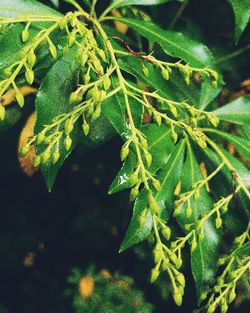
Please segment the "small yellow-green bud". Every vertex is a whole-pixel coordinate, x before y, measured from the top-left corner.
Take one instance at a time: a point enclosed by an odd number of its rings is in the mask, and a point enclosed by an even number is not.
[[[99,96],[99,101],[101,102],[105,100],[106,96],[106,94],[107,94],[105,90],[101,90]]]
[[[5,118],[5,108],[0,102],[0,119],[2,122]]]
[[[185,287],[185,277],[182,273],[178,273],[176,277],[176,279],[181,286],[184,287]]]
[[[60,19],[58,23],[59,25],[59,27],[61,31],[64,30],[67,24],[67,17],[64,17]]]
[[[110,88],[111,84],[111,81],[109,77],[107,76],[106,76],[103,81],[103,86],[106,91]]]
[[[80,96],[77,92],[73,92],[70,94],[69,103],[71,105],[73,105],[80,102],[82,99],[81,94]]]
[[[145,151],[145,158],[148,166],[150,167],[152,163],[152,156],[149,152]]]
[[[58,58],[57,57],[57,50],[54,44],[52,43],[50,43],[49,48],[51,54],[54,59]]]
[[[160,273],[158,269],[154,268],[155,269],[152,269],[150,278],[150,282],[153,283],[158,279]]]
[[[200,138],[200,140],[199,138],[197,142],[200,147],[204,150],[207,146],[207,145],[206,141],[202,138]]]
[[[24,106],[24,98],[23,94],[19,91],[17,91],[15,97],[17,102],[21,108]]]
[[[131,187],[135,185],[138,181],[138,175],[135,171],[134,173],[130,175],[129,180],[130,185]]]
[[[173,293],[173,298],[177,306],[181,306],[182,304],[182,294],[178,291]]]
[[[154,114],[153,118],[155,122],[156,122],[158,126],[160,126],[162,122],[162,118],[159,114],[155,113],[157,114]]]
[[[101,113],[101,105],[98,105],[94,112],[93,113],[91,119],[92,122],[96,120],[100,117]]]
[[[83,123],[82,128],[85,136],[87,136],[89,133],[90,128],[89,124],[85,123]]]
[[[154,180],[153,183],[153,185],[157,192],[158,191],[159,192],[161,188],[161,184],[160,181],[156,180]]]
[[[52,140],[51,136],[48,136],[47,138],[46,136],[43,142],[45,145],[49,145],[50,144]]]
[[[193,212],[193,211],[191,207],[187,207],[186,212],[186,217],[189,218],[190,218]]]
[[[211,304],[208,308],[207,313],[214,313],[214,312],[216,308],[217,307],[213,304]]]
[[[203,302],[207,297],[207,292],[202,292],[199,299],[199,302]]]
[[[223,205],[221,209],[220,210],[222,214],[226,214],[228,211],[228,205]]]
[[[200,232],[199,236],[199,240],[202,241],[204,238],[205,237],[203,232]]]
[[[226,313],[228,311],[228,307],[227,303],[224,302],[221,306],[221,313]]]
[[[65,134],[68,135],[73,131],[74,127],[73,122],[69,119],[67,120],[66,120],[64,128],[65,128]]]
[[[63,55],[66,55],[69,51],[69,47],[67,44],[63,49]]]
[[[148,194],[148,201],[152,214],[159,214],[160,212],[160,208],[156,200],[150,191]]]
[[[181,258],[180,260],[175,253],[173,253],[170,255],[170,259],[177,268],[180,268],[182,264]]]
[[[169,80],[169,71],[166,69],[162,69],[161,73],[163,78],[166,80]]]
[[[168,258],[164,258],[162,264],[162,270],[164,271],[168,269],[169,265],[169,259]]]
[[[134,201],[137,197],[139,194],[138,186],[137,185],[131,189],[130,194],[130,201]]]
[[[54,151],[52,155],[52,163],[55,164],[56,164],[60,157],[60,153],[58,151]]]
[[[42,154],[42,162],[43,164],[47,164],[51,156],[51,153],[49,151],[45,150]]]
[[[146,207],[141,213],[139,216],[138,220],[139,226],[144,226],[146,222],[148,209]]]
[[[33,49],[31,49],[28,54],[27,59],[27,61],[29,65],[31,68],[35,65],[36,61],[36,56]]]
[[[69,47],[72,47],[74,44],[76,40],[76,36],[75,32],[71,32],[68,38],[68,43]]]
[[[91,78],[89,74],[88,73],[84,75],[84,83],[87,85],[90,81]]]
[[[197,188],[195,191],[194,195],[194,199],[197,201],[200,197],[200,190]]]
[[[174,116],[176,119],[178,117],[178,113],[176,107],[174,105],[170,104],[169,103],[169,108],[171,112]]]
[[[216,228],[219,229],[222,225],[222,220],[220,216],[217,216],[215,222]]]
[[[169,227],[165,225],[161,230],[162,234],[166,240],[169,240],[171,236],[171,231],[170,227]]]
[[[162,250],[160,246],[156,245],[155,249],[153,250],[154,262],[157,264],[162,258]]]
[[[66,136],[65,140],[64,141],[64,145],[67,151],[69,151],[72,145],[72,138],[71,140],[70,136]]]
[[[171,137],[173,141],[174,145],[177,141],[178,139],[178,134],[174,131],[171,132]]]
[[[191,252],[193,252],[197,247],[197,242],[195,237],[192,241],[191,246]]]
[[[34,160],[33,162],[33,166],[36,167],[38,167],[41,163],[41,156],[37,155]]]
[[[197,114],[197,112],[195,108],[191,106],[188,108],[188,110],[191,115],[191,116],[195,117]]]
[[[31,148],[27,145],[26,145],[22,147],[20,152],[20,156],[23,157],[24,157],[29,153],[30,149]]]
[[[42,132],[41,132],[37,135],[36,142],[38,145],[42,143],[45,139],[45,134]]]
[[[22,37],[22,41],[25,42],[29,39],[29,31],[26,29],[25,28],[22,32],[21,37]]]
[[[84,66],[85,66],[85,65],[88,60],[88,54],[87,53],[83,53],[81,57],[81,65]]]
[[[142,138],[141,137],[140,142],[143,147],[143,148],[148,149],[148,142],[146,138]]]
[[[229,296],[228,300],[229,304],[233,302],[235,300],[236,296],[235,290],[233,289],[232,289],[229,295]]]
[[[30,84],[31,86],[34,81],[34,72],[30,69],[26,69],[25,76],[26,79],[29,84]]]

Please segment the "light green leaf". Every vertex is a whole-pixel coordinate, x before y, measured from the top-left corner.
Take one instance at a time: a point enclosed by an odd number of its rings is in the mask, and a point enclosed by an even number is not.
[[[171,154],[166,164],[162,170],[157,174],[156,178],[161,181],[161,190],[154,195],[159,204],[161,208],[161,217],[165,220],[167,220],[172,208],[171,204],[173,197],[174,190],[179,180],[181,174],[184,155],[185,149],[185,142],[183,139],[174,149]],[[133,211],[133,215],[129,226],[124,239],[121,245],[120,250],[121,252],[138,243],[146,239],[150,235],[152,228],[152,217],[149,209],[146,217],[146,222],[141,226],[138,221],[139,217],[142,212],[148,205],[147,196],[147,192],[144,188],[140,193],[135,203]]]
[[[33,0],[0,0],[0,18],[5,18],[3,17],[12,18],[22,16],[36,15],[57,16],[62,14],[53,9],[37,1]]]
[[[200,294],[209,284],[214,276],[217,269],[216,265],[218,257],[219,236],[214,224],[213,218],[211,218],[205,222],[204,229],[204,239],[198,242],[197,248],[191,253],[191,265],[192,271],[196,285],[197,293]],[[184,204],[180,213],[176,218],[183,230],[186,224],[195,223],[199,220],[202,214],[212,209],[213,203],[204,187],[200,189],[200,196],[198,200],[194,200],[192,196],[190,199],[190,206],[192,209],[192,215],[188,218],[186,215],[187,204]],[[186,161],[185,161],[181,179],[182,185],[181,192],[187,192],[192,190],[195,183],[203,178],[199,168],[199,164],[189,144]]]
[[[213,111],[214,114],[220,119],[241,125],[249,125],[250,123],[250,97],[248,94],[247,96],[241,97]]]
[[[205,131],[209,133],[214,134],[226,140],[234,145],[235,147],[246,159],[250,160],[250,141],[247,140],[240,137],[238,137],[234,135],[226,133],[227,132],[220,131],[216,129],[206,129]]]
[[[232,6],[234,12],[235,20],[235,34],[236,44],[239,40],[241,35],[245,29],[249,21],[250,17],[250,4],[249,0],[228,0]]]

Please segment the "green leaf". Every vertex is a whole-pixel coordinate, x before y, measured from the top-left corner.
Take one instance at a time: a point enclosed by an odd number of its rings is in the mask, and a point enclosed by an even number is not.
[[[124,6],[135,5],[141,5],[145,6],[160,5],[171,1],[173,0],[113,0],[111,6],[112,9],[117,8]],[[184,2],[187,0],[176,0],[176,1],[180,2]]]
[[[233,251],[232,255],[235,257],[239,258],[248,257],[249,257],[250,253],[250,241],[249,241],[242,246]]]
[[[63,113],[68,112],[73,109],[69,104],[69,97],[72,91],[74,85],[76,73],[79,67],[79,63],[75,60],[76,52],[76,48],[72,48],[67,55],[58,60],[47,74],[45,77],[37,95],[36,100],[37,121],[36,123],[35,132],[38,133],[44,128],[44,126],[52,123],[54,118]],[[69,155],[79,140],[81,131],[76,125],[72,135],[72,142],[73,140],[72,148],[68,151],[66,151],[63,144],[63,140],[60,141],[60,147],[59,151],[61,156],[57,163],[53,165],[51,162],[41,166],[41,169],[47,185],[48,189],[51,190],[55,181],[57,173],[65,160]],[[40,146],[37,148],[37,152],[40,153]]]
[[[173,197],[174,190],[179,180],[181,174],[184,155],[185,149],[185,142],[183,139],[174,149],[171,154],[166,164],[162,170],[157,174],[156,178],[161,181],[161,187],[160,191],[155,193],[155,197],[159,204],[161,208],[161,217],[166,220],[169,216],[172,207],[171,205]],[[152,228],[152,217],[149,209],[146,217],[146,221],[143,225],[139,225],[138,219],[143,210],[148,206],[147,194],[148,194],[146,189],[143,189],[140,193],[135,203],[133,211],[133,215],[129,226],[124,239],[122,243],[120,248],[120,252],[124,251],[130,247],[146,239],[150,235]]]
[[[22,16],[36,15],[57,16],[62,14],[53,9],[45,5],[34,0],[0,0],[0,18],[5,18],[3,17],[12,18]]]
[[[141,132],[146,136],[148,143],[149,147],[149,151],[153,156],[153,163],[149,170],[153,175],[159,168],[163,168],[167,161],[174,147],[171,139],[170,138],[171,132],[167,126],[165,125],[158,126],[154,124],[143,126]],[[129,178],[134,171],[136,164],[136,159],[135,152],[131,151],[118,174],[111,185],[109,190],[109,194],[112,194],[128,188],[130,188]]]
[[[213,55],[209,49],[204,45],[188,37],[182,33],[178,32],[170,31],[166,31],[161,28],[155,24],[150,22],[146,22],[141,20],[128,18],[114,18],[121,22],[126,24],[132,28],[142,36],[146,38],[153,43],[158,43],[162,47],[166,54],[183,60],[191,66],[201,68],[208,67],[215,68]]]
[[[206,129],[206,131],[222,138],[233,144],[238,151],[247,159],[250,160],[250,141],[237,136],[220,131],[216,129]]]
[[[249,125],[250,123],[250,96],[248,95],[239,98],[215,110],[215,111],[212,112],[220,119],[241,125]]]
[[[228,0],[230,3],[233,9],[235,18],[235,34],[236,44],[239,40],[241,35],[245,29],[249,21],[250,17],[250,5],[249,0]]]
[[[218,257],[219,236],[212,219],[211,218],[205,222],[204,229],[204,239],[198,242],[197,248],[191,252],[191,263],[192,273],[195,281],[197,293],[200,294],[209,284],[213,278],[217,269],[216,265]],[[212,209],[213,203],[208,194],[205,187],[200,189],[200,196],[198,200],[194,200],[191,196],[190,201],[190,206],[192,209],[192,215],[188,218],[186,215],[187,204],[184,204],[180,213],[175,217],[183,230],[186,224],[195,223],[200,219],[202,214]],[[181,192],[187,192],[192,190],[195,183],[203,178],[199,168],[199,165],[190,145],[188,145],[188,151],[182,174],[181,181],[182,185]]]

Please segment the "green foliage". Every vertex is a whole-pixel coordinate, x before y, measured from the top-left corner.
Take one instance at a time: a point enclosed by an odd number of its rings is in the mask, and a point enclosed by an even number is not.
[[[185,286],[185,277],[182,271],[185,245],[190,245],[191,268],[201,309],[211,313],[220,305],[222,312],[226,312],[229,304],[234,300],[236,285],[250,269],[249,256],[249,177],[250,144],[249,138],[240,127],[249,124],[249,96],[245,96],[221,106],[216,98],[223,87],[223,70],[209,48],[183,29],[165,30],[159,21],[150,22],[151,16],[138,8],[120,12],[126,16],[118,17],[109,15],[112,9],[132,5],[168,5],[168,1],[113,1],[105,9],[98,20],[95,2],[84,1],[91,14],[85,11],[73,0],[66,1],[74,6],[74,11],[62,14],[36,1],[15,1],[15,10],[8,2],[0,0],[0,43],[2,48],[0,54],[0,132],[19,119],[20,110],[27,102],[22,87],[26,85],[38,88],[34,108],[37,118],[33,136],[29,137],[21,150],[21,158],[36,152],[32,165],[41,169],[49,191],[53,187],[58,171],[74,149],[84,152],[106,142],[116,134],[122,141],[120,156],[122,166],[109,189],[110,194],[130,189],[130,201],[134,203],[132,218],[120,248],[123,251],[148,238],[153,248],[154,267],[151,272],[151,283],[155,282],[163,271],[168,274],[171,284],[173,299],[179,307],[182,303]],[[111,283],[92,300],[86,301],[78,294],[74,299],[77,312],[87,312],[96,311],[94,304],[101,296],[110,306],[110,297],[114,294],[123,302],[121,312],[132,298],[125,299]],[[245,230],[228,250],[222,262],[220,258],[225,234],[231,231],[225,223],[235,209],[243,218],[241,228]],[[244,2],[231,1],[236,15],[236,37],[237,41],[245,28],[249,17],[250,5]],[[238,153],[233,156],[225,149],[228,144],[232,145]],[[183,2],[173,22],[173,26],[188,2]],[[124,36],[119,34],[121,23],[130,29]],[[15,105],[9,108],[9,95],[13,94]],[[138,300],[142,305],[143,299],[138,292]],[[218,265],[226,266],[218,272]],[[233,58],[235,54],[225,58]],[[101,277],[97,275],[97,283]]]

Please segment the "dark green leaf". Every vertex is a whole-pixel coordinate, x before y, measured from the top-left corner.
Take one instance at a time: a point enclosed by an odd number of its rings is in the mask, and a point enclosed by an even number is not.
[[[224,139],[233,144],[238,151],[247,159],[250,160],[250,141],[247,140],[236,136],[231,134],[225,133],[225,132],[214,129],[207,129],[208,132],[217,135],[215,136],[219,136]]]
[[[40,132],[44,127],[44,125],[51,124],[54,118],[62,113],[69,112],[72,108],[69,104],[69,97],[75,82],[75,75],[79,66],[75,59],[76,49],[72,48],[68,54],[57,61],[45,77],[37,95],[36,101],[37,121],[35,129],[36,133]],[[73,143],[72,148],[66,152],[62,140],[60,143],[60,154],[61,156],[58,162],[54,165],[49,162],[48,164],[41,167],[42,172],[49,190],[52,189],[58,171],[79,140],[81,132],[76,126],[72,136]],[[40,152],[39,147],[37,147],[37,151]]]
[[[191,66],[201,68],[208,67],[214,68],[214,59],[210,50],[204,45],[198,42],[191,39],[185,35],[179,32],[170,31],[166,31],[161,28],[155,24],[151,23],[140,20],[128,18],[115,18],[125,24],[126,24],[132,28],[142,36],[146,38],[153,43],[158,43],[162,47],[166,54],[183,60]]]
[[[45,5],[34,0],[0,0],[0,18],[3,17],[12,18],[20,16],[38,15],[55,16],[61,15],[62,14],[53,9]]]
[[[237,43],[241,35],[245,29],[249,21],[250,17],[250,5],[249,0],[228,0],[231,4],[232,5],[235,17],[235,38]]]
[[[192,271],[196,285],[197,293],[200,294],[204,288],[206,288],[213,278],[217,269],[216,266],[218,255],[219,236],[212,219],[211,218],[205,222],[204,229],[204,238],[202,241],[198,241],[198,246],[191,254],[191,263]],[[198,200],[194,200],[192,196],[190,199],[190,206],[193,210],[191,217],[187,218],[186,213],[187,204],[183,205],[181,213],[177,217],[178,222],[183,229],[186,224],[195,223],[200,219],[202,214],[212,209],[213,203],[208,194],[204,186],[200,191],[200,196]],[[195,183],[203,178],[199,168],[199,165],[193,152],[190,146],[188,148],[187,158],[184,164],[184,167],[181,179],[182,185],[181,192],[187,192],[192,190]]]
[[[231,122],[236,124],[245,125],[249,125],[250,123],[250,97],[249,95],[247,96],[241,97],[213,111],[219,119],[220,119]]]
[[[161,181],[161,189],[159,192],[155,193],[155,197],[159,204],[161,208],[161,217],[167,220],[169,216],[171,208],[172,208],[171,204],[173,197],[174,190],[179,180],[181,174],[184,154],[185,150],[185,141],[183,140],[175,147],[170,156],[166,164],[156,177],[158,179]],[[142,211],[148,206],[147,199],[147,192],[144,188],[140,193],[135,203],[133,211],[133,215],[129,226],[124,239],[119,250],[123,251],[136,244],[146,239],[150,235],[152,227],[152,218],[151,213],[148,212],[147,215],[146,223],[140,226],[138,220]]]

